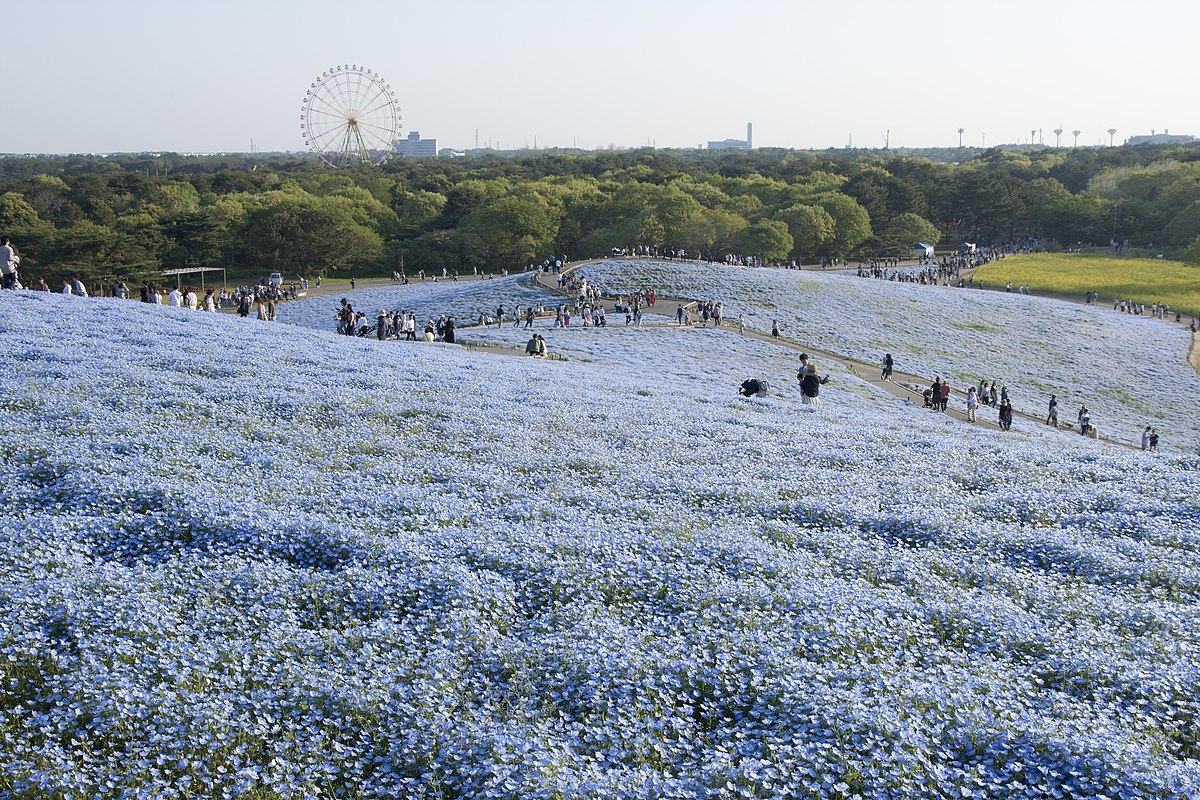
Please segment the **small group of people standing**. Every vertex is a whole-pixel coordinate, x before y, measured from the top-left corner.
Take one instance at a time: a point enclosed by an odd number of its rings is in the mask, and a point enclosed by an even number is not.
[[[265,321],[274,321],[276,317],[276,307],[281,298],[279,287],[261,283],[253,287],[241,287],[232,295],[235,300],[238,315],[244,318],[248,317],[252,310],[256,312],[257,319]],[[212,295],[211,289],[208,296]]]
[[[977,422],[977,410],[980,404],[988,404],[988,395],[984,388],[984,382],[981,381],[980,387],[970,386],[967,393],[966,406],[967,422]],[[1006,388],[1002,398],[998,404],[995,402],[994,387],[994,382],[990,394],[991,404],[998,408],[998,417],[997,421],[1000,429],[1006,431],[1011,430],[1013,419],[1013,409]],[[943,384],[943,389],[947,389],[947,384]]]
[[[545,342],[543,338],[540,334],[534,334],[528,342],[526,346],[526,353],[531,356],[538,357],[545,357],[547,352]]]
[[[64,278],[61,294],[83,297],[85,298],[90,296],[84,284],[78,276],[73,276],[69,278]]]
[[[1086,405],[1082,405],[1077,415],[1077,422],[1080,434],[1094,439],[1098,438],[1098,430],[1092,422],[1090,411]]]
[[[590,302],[574,307],[575,316],[572,316],[572,309],[566,304],[561,304],[556,308],[553,328],[565,328],[571,326],[572,319],[582,323],[583,327],[607,327],[606,314],[603,305],[598,303],[594,307]],[[527,310],[526,315],[527,327],[532,327],[532,318]],[[639,309],[637,318],[639,326],[641,321],[641,313]],[[631,315],[627,312],[627,325],[631,321]]]
[[[951,390],[948,379],[943,382],[940,376],[935,376],[934,383],[923,392],[924,406],[940,412],[946,412]]]
[[[403,310],[397,310],[394,314],[390,314],[386,309],[380,309],[377,319],[375,329],[377,339],[382,341],[389,338],[398,339],[402,338],[407,341],[416,341],[416,322],[415,313],[410,311],[406,314]]]
[[[801,353],[799,358],[800,364],[797,374],[797,379],[800,384],[803,404],[814,407],[820,407],[821,403],[819,395],[821,386],[829,382],[829,375],[821,376],[815,364],[810,363],[808,353]]]
[[[0,236],[0,289],[7,290],[16,290],[28,288],[21,283],[19,273],[20,257],[8,236]],[[89,296],[85,286],[78,276],[72,276],[63,280],[61,292],[69,295],[85,297]],[[49,292],[50,288],[44,279],[39,278],[31,289],[38,291]]]
[[[724,318],[723,303],[710,301],[695,302],[698,321],[702,326],[706,326],[711,319],[715,328],[721,326]],[[693,323],[691,313],[683,304],[678,304],[676,311],[676,324],[682,327],[689,326]],[[740,327],[744,332],[744,322],[739,322]]]

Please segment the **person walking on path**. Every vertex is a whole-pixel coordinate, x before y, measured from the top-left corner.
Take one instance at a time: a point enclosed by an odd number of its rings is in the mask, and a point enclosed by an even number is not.
[[[943,413],[947,411],[948,402],[951,391],[948,379],[944,381],[943,380],[940,391],[940,409]]]
[[[890,381],[893,373],[894,362],[893,357],[890,353],[886,353],[882,363],[883,370],[882,368],[881,380]]]
[[[977,391],[975,387],[971,386],[968,391],[966,402],[967,421],[972,423],[976,422],[978,402]]]
[[[1145,451],[1149,450],[1150,444],[1151,427],[1147,424],[1141,436],[1141,449]]]
[[[1004,431],[1010,431],[1012,426],[1013,412],[1011,401],[1007,398],[1002,400],[999,407],[998,420],[1000,428]]]
[[[773,320],[772,325],[772,329],[771,334],[772,338],[780,339],[780,332],[778,322],[777,320]]]
[[[1058,403],[1055,395],[1051,394],[1048,405],[1048,415],[1046,420],[1046,424],[1058,427]]]
[[[1151,428],[1149,439],[1149,452],[1158,452],[1159,436],[1155,428]]]

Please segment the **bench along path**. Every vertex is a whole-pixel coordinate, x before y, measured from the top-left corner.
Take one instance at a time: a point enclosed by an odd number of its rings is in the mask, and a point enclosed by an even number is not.
[[[743,335],[798,352],[806,352],[814,356],[843,365],[858,378],[882,391],[907,401],[919,407],[923,407],[923,390],[932,383],[928,378],[907,373],[893,371],[892,380],[885,381],[881,378],[882,366],[865,362],[793,341],[783,336],[773,337],[768,334],[746,328]],[[952,388],[951,401],[947,406],[946,416],[967,423],[965,408],[966,391]],[[542,287],[559,294],[569,296],[568,292],[559,288],[555,274],[538,272],[535,279]],[[977,412],[977,420],[974,425],[999,430],[998,420],[985,418],[984,414],[993,415],[998,409],[981,405]],[[683,298],[661,296],[656,299],[665,306],[692,305],[697,301]],[[1040,425],[1045,425],[1045,418],[1014,409],[1014,421],[1021,419]],[[563,270],[564,275],[589,264],[602,263],[604,259],[593,259],[569,264]],[[1139,449],[1128,443],[1099,436],[1098,440],[1130,449]],[[1079,435],[1075,427],[1059,423],[1058,429]],[[674,315],[665,315],[650,309],[650,313],[674,320]],[[722,326],[727,330],[736,328],[736,322]],[[701,326],[690,326],[697,329]]]

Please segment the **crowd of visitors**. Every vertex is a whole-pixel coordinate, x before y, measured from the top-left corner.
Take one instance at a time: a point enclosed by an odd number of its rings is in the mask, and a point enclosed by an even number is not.
[[[300,289],[308,289],[308,281],[302,278],[286,287],[265,277],[255,286],[239,286],[231,292],[225,287],[198,287],[178,285],[171,290],[144,281],[138,297],[144,303],[211,312],[217,312],[233,305],[244,318],[256,309],[259,320],[275,320],[275,304],[285,299],[297,299]],[[0,275],[4,289],[24,289],[19,273],[20,258],[7,236],[0,236]],[[91,296],[81,277],[75,275],[65,278],[59,291],[63,294],[84,298]],[[117,279],[110,285],[109,296],[118,299],[131,299],[131,292],[124,279]],[[38,278],[30,288],[36,291],[52,291],[44,279]]]
[[[675,315],[677,325],[683,327],[690,326],[697,323],[704,327],[711,321],[714,327],[722,326],[724,318],[724,307],[722,302],[716,302],[709,300],[683,304],[678,304]],[[739,317],[739,332],[744,333],[744,317]],[[693,318],[693,309],[695,313],[695,318]]]

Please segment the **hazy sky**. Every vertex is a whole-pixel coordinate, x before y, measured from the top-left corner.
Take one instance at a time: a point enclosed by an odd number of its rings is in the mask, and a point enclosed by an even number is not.
[[[1049,145],[1061,123],[1065,146],[1079,128],[1079,145],[1107,142],[1109,127],[1117,127],[1116,141],[1153,129],[1200,135],[1196,57],[1200,4],[1192,0],[1013,0],[985,3],[974,0],[725,0],[509,0],[366,0],[239,0],[7,0],[1,8],[0,152],[234,151],[305,149],[298,118],[306,89],[322,71],[345,62],[364,65],[383,75],[398,96],[404,133],[413,128],[451,148],[491,146],[693,147],[710,139],[744,138],[746,122],[754,122],[754,145],[803,148],[883,145],[886,130],[892,146],[953,146],[963,126],[965,145],[1025,142],[1037,128]]]

